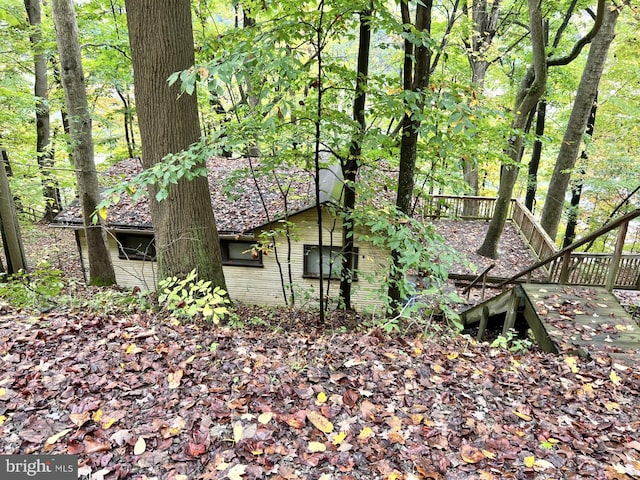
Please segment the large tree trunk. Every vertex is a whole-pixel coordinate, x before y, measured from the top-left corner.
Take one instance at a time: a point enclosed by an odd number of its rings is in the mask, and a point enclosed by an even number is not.
[[[365,114],[366,96],[366,89],[368,81],[369,61],[369,56],[371,41],[371,32],[370,17],[373,11],[371,9],[360,12],[360,27],[356,81],[353,108],[353,118],[358,124],[358,128],[351,142],[349,156],[342,164],[342,170],[344,182],[344,215],[342,231],[343,252],[342,275],[340,285],[340,297],[345,309],[351,310],[351,287],[354,276],[354,223],[352,215],[356,202],[356,195],[355,184],[360,163],[360,159],[362,152],[362,143],[366,126]]]
[[[0,159],[0,225],[2,237],[7,263],[7,273],[11,274],[26,268],[26,263],[20,230],[13,199],[11,192],[4,159]]]
[[[40,0],[24,0],[25,7],[31,28],[30,40],[34,59],[34,92],[36,99],[36,120],[37,140],[36,144],[37,160],[41,170],[43,186],[43,194],[45,201],[45,220],[52,220],[61,208],[61,197],[57,182],[53,176],[51,170],[54,160],[53,149],[49,148],[50,140],[50,119],[48,101],[47,60],[42,43],[41,14],[41,7]]]
[[[573,107],[556,162],[541,216],[541,226],[553,240],[556,237],[564,204],[564,199],[569,183],[571,172],[579,155],[582,139],[586,129],[587,122],[596,94],[607,56],[609,47],[614,37],[614,31],[619,13],[618,8],[606,8],[602,25],[592,42],[577,92]]]
[[[194,52],[190,0],[125,0],[134,73],[135,94],[143,155],[143,167],[150,168],[162,161],[167,154],[180,152],[201,139],[196,95],[180,94],[179,85],[168,86],[167,79],[172,73],[190,68],[194,65]],[[213,285],[226,288],[222,267],[220,248],[208,183],[206,177],[197,177],[190,181],[183,179],[171,186],[168,199],[158,202],[155,198],[156,188],[150,188],[151,211],[156,243],[160,278],[183,276],[196,268],[200,278],[212,281]],[[207,159],[201,158],[203,165]]]
[[[403,121],[403,129],[400,148],[400,160],[396,201],[397,210],[407,215],[411,214],[414,185],[414,181],[421,112],[417,111],[411,112],[408,106],[409,111]],[[404,88],[424,97],[430,77],[431,50],[427,45],[421,44],[414,46],[409,40],[405,40],[404,77]],[[400,284],[404,279],[404,273],[401,269],[401,251],[391,251],[392,265],[388,295],[395,310],[399,307],[401,296]],[[430,32],[431,28],[432,0],[417,1],[415,23],[415,29],[420,32]],[[409,24],[409,6],[404,0],[401,4],[404,25]],[[416,102],[418,110],[422,110],[424,103],[424,98]]]
[[[104,229],[100,223],[92,224],[92,217],[100,200],[99,188],[94,159],[94,153],[91,132],[91,117],[89,112],[84,80],[75,14],[72,0],[53,0],[52,6],[61,71],[62,80],[70,123],[71,139],[73,146],[73,157],[79,198],[81,206],[88,251],[90,285],[110,285],[115,283],[115,274],[107,247]]]
[[[511,124],[511,129],[515,132],[509,140],[508,147],[508,154],[511,161],[503,166],[494,213],[484,240],[477,253],[484,256],[494,259],[498,257],[498,245],[505,225],[522,154],[523,136],[523,131],[529,117],[546,88],[547,68],[545,54],[545,44],[541,10],[541,6],[538,0],[529,0],[530,35],[533,54],[533,63],[520,84],[515,103],[515,116]]]

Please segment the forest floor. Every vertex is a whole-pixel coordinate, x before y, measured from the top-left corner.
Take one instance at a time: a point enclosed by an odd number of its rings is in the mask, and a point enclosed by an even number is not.
[[[19,453],[77,454],[82,478],[103,479],[397,479],[640,479],[640,372],[601,355],[588,359],[554,356],[535,349],[511,351],[476,342],[467,336],[440,335],[436,325],[424,332],[392,337],[375,328],[344,334],[342,329],[317,329],[309,312],[289,311],[284,322],[275,310],[245,310],[245,329],[231,329],[177,321],[161,314],[136,310],[134,305],[117,305],[118,291],[82,287],[74,240],[64,231],[41,228],[28,232],[30,260],[45,259],[66,272],[69,290],[86,296],[85,306],[52,308],[36,314],[0,304],[0,454]]]

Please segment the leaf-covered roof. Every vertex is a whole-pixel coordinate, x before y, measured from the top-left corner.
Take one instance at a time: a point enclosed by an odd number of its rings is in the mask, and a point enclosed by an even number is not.
[[[209,187],[218,230],[223,235],[236,235],[249,234],[257,228],[278,219],[315,206],[315,190],[312,172],[299,167],[285,165],[272,169],[266,162],[256,159],[215,157],[207,160]],[[128,194],[123,194],[118,203],[109,207],[106,224],[109,228],[152,229],[149,201],[146,195],[134,203]],[[107,187],[129,180],[142,171],[141,160],[129,159],[116,163],[100,175],[100,185]],[[339,168],[329,168],[321,170],[321,203],[339,199],[342,182]],[[82,213],[78,204],[74,203],[57,216],[56,222],[73,226],[82,222]]]

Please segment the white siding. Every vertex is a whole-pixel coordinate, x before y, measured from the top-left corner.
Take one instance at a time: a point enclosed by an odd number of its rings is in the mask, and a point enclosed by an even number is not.
[[[236,302],[251,304],[274,305],[285,305],[278,260],[281,267],[285,285],[289,284],[288,244],[285,234],[276,236],[277,261],[274,250],[263,256],[263,267],[231,266],[225,265],[223,268],[230,296]],[[289,220],[295,224],[291,231],[291,275],[297,306],[317,305],[318,287],[319,279],[303,278],[304,266],[304,245],[318,245],[317,216],[314,209],[296,215]],[[389,256],[368,243],[359,242],[356,234],[356,246],[358,250],[358,280],[352,284],[352,303],[355,308],[362,311],[371,310],[379,310],[382,304],[380,290],[381,278],[389,272]],[[156,262],[119,259],[117,245],[114,238],[109,237],[109,245],[118,284],[123,286],[154,290],[156,283]],[[323,216],[323,242],[325,246],[341,246],[341,225],[340,220],[335,221],[326,210]],[[325,295],[328,289],[330,298],[336,299],[340,282],[324,280]],[[81,234],[81,243],[83,255],[83,264],[87,267],[86,243]],[[373,277],[373,283],[368,282]]]

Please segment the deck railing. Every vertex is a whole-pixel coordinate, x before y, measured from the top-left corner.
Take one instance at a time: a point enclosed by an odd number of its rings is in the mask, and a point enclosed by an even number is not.
[[[544,270],[550,283],[602,286],[609,288],[633,289],[640,290],[640,255],[622,254],[622,245],[624,238],[618,240],[616,250],[612,254],[578,252],[573,250],[588,242],[583,241],[602,231],[608,231],[619,227],[619,236],[624,237],[628,222],[640,215],[637,210],[623,217],[623,222],[615,221],[563,250],[559,250],[553,241],[539,225],[529,210],[518,200],[512,199],[506,218],[512,222],[539,262],[519,275],[512,277],[511,281],[529,274],[534,270],[540,268]],[[495,197],[432,195],[424,200],[422,212],[426,218],[450,218],[464,220],[488,220],[492,218],[495,206]]]

